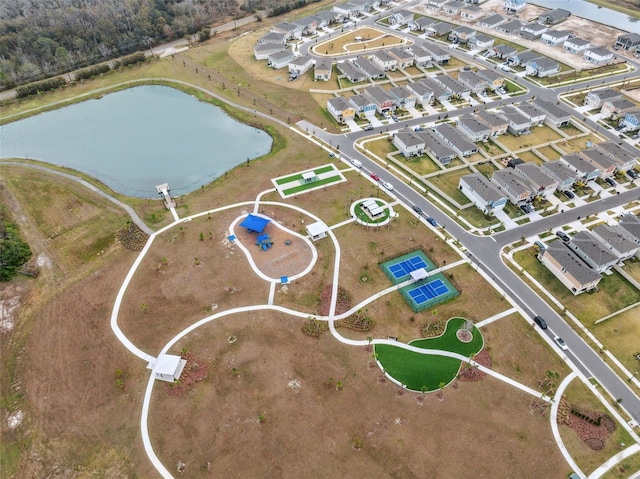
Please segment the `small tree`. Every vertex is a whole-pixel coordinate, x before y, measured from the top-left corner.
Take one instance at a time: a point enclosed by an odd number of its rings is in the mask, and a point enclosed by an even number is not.
[[[443,390],[446,385],[445,382],[441,381],[439,384],[439,388],[438,397],[441,401],[443,398]]]

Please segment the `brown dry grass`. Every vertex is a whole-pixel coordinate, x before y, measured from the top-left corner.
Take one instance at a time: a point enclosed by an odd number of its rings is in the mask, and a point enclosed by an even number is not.
[[[491,378],[475,383],[460,383],[459,389],[445,389],[442,402],[434,395],[405,394],[390,382],[382,381],[379,368],[369,366],[370,358],[365,349],[343,346],[327,335],[317,340],[304,336],[300,331],[301,321],[266,312],[257,312],[222,319],[199,329],[176,346],[176,350],[185,347],[209,361],[211,375],[182,398],[169,397],[165,384],[156,384],[152,399],[150,431],[156,452],[172,472],[179,460],[187,464],[183,477],[217,476],[230,478],[251,477],[342,477],[346,474],[357,477],[468,477],[471,469],[476,477],[554,477],[570,471],[555,446],[547,419],[531,416],[528,396]],[[232,345],[226,340],[231,334],[239,339]]]

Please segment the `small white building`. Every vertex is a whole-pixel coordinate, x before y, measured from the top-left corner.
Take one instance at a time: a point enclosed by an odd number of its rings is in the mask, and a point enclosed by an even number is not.
[[[319,221],[314,223],[309,224],[306,228],[308,234],[313,241],[326,237],[329,227],[323,222]]]
[[[153,370],[154,378],[160,380],[172,383],[178,381],[187,361],[179,356],[166,354],[162,354],[157,358],[155,362],[149,364],[148,368]]]

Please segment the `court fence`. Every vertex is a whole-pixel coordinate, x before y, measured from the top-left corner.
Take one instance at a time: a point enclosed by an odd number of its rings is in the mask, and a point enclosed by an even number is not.
[[[437,273],[432,276],[430,276],[425,279],[409,285],[400,288],[400,292],[402,296],[409,305],[413,311],[417,313],[433,307],[455,297],[457,297],[460,293],[442,273]],[[418,303],[408,292],[425,285],[433,282],[439,279],[446,287],[448,291],[425,301]]]
[[[437,269],[435,265],[425,253],[421,250],[413,250],[406,253],[401,256],[397,256],[392,259],[379,264],[380,267],[391,282],[395,285],[407,280],[410,279],[410,274],[407,270],[405,275],[400,276],[394,273],[395,265],[402,264],[415,258],[420,258],[426,266],[425,268],[428,272]]]

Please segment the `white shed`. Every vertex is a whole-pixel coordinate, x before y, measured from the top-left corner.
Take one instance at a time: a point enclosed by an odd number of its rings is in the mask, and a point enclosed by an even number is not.
[[[410,272],[410,275],[414,282],[424,279],[428,276],[428,274],[425,268],[421,268]]]
[[[155,380],[157,379],[169,382],[173,382],[178,381],[187,361],[179,356],[166,354],[163,354],[158,357],[154,363],[150,363],[149,366],[153,371]]]
[[[313,223],[309,224],[306,229],[309,235],[313,241],[326,237],[326,235],[328,228],[326,224],[320,221]]]

